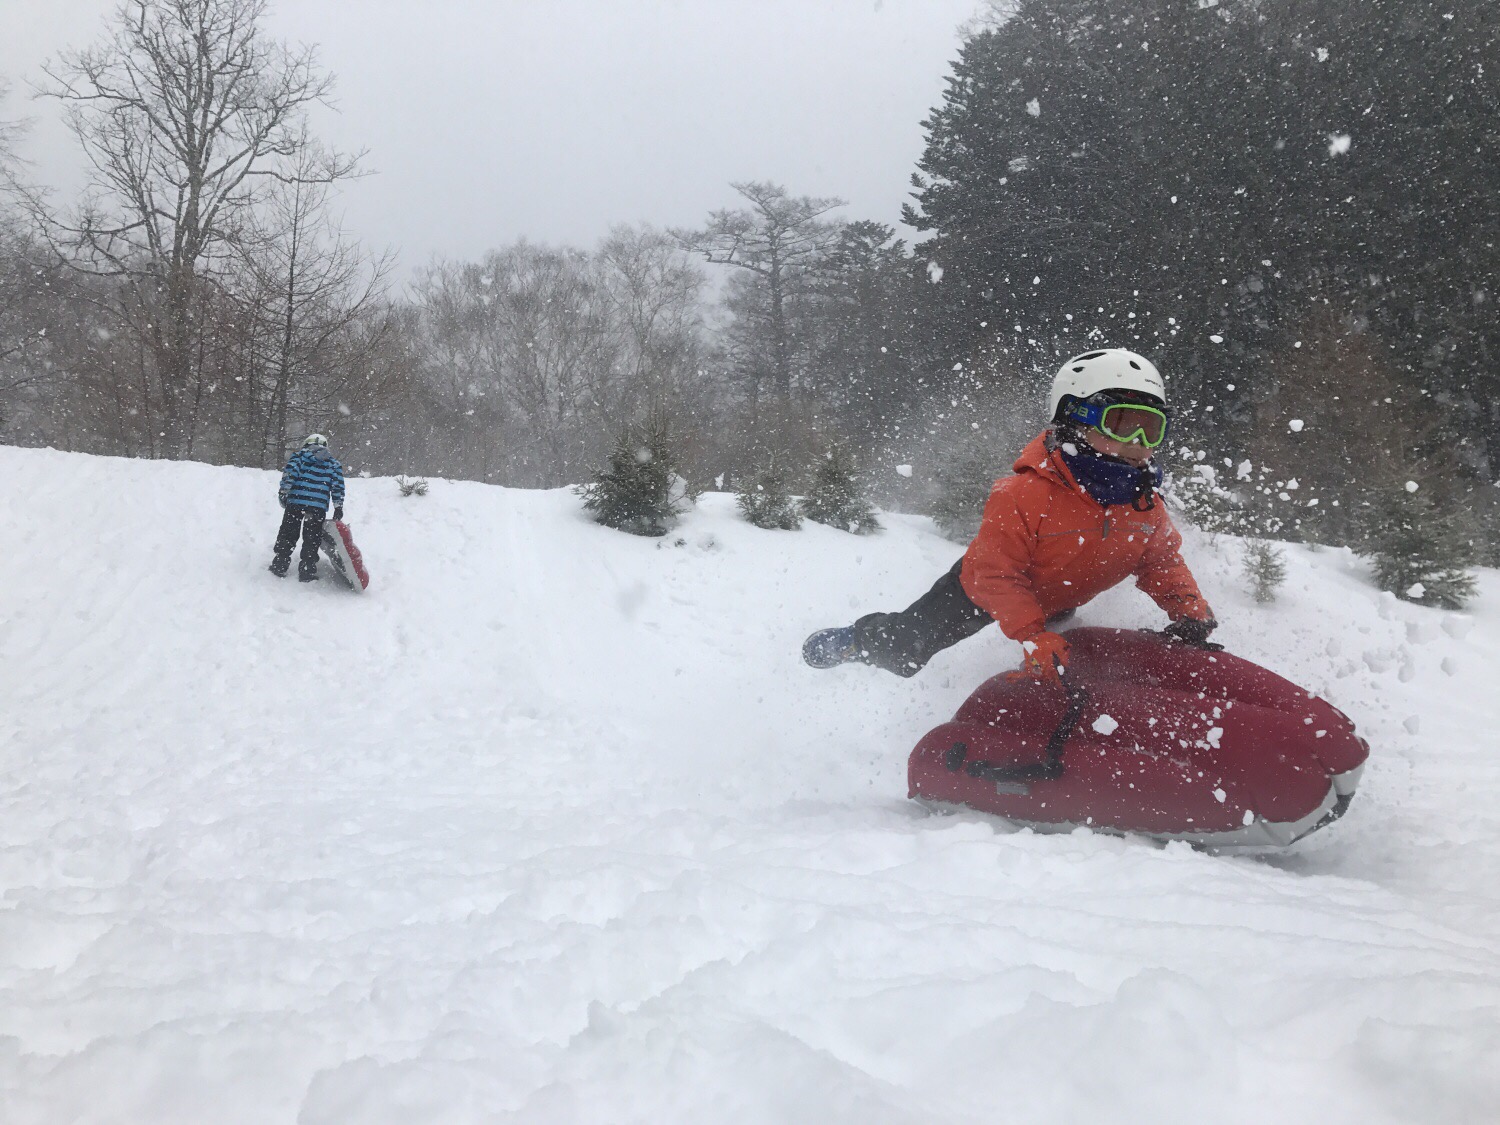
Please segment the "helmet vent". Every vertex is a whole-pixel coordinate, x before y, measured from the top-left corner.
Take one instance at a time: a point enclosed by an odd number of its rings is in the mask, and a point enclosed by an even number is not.
[[[1142,370],[1139,364],[1133,360],[1129,361],[1129,366],[1137,370]]]
[[[1094,352],[1078,357],[1079,361],[1087,361],[1096,359],[1101,357],[1106,353],[1102,352]]]

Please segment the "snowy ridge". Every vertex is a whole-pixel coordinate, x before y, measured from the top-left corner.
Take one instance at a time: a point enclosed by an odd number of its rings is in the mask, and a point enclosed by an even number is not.
[[[930,817],[905,799],[905,757],[915,741],[1016,650],[994,629],[948,652],[910,682],[859,666],[813,673],[796,658],[808,630],[909,601],[959,554],[920,518],[885,514],[883,535],[762,532],[734,518],[732,498],[711,494],[667,541],[640,540],[592,526],[567,492],[524,492],[434,480],[428,497],[402,499],[391,480],[351,481],[348,514],[373,576],[366,598],[266,574],[277,517],[274,473],[0,448],[0,1119],[8,1124],[74,1122],[1143,1122],[1468,1122],[1500,1119],[1500,736],[1500,574],[1482,572],[1480,597],[1465,615],[1415,608],[1373,591],[1348,553],[1288,548],[1289,579],[1276,606],[1259,609],[1240,590],[1237,546],[1190,535],[1188,550],[1233,650],[1308,685],[1351,714],[1374,750],[1359,796],[1344,820],[1271,863],[1085,834],[1045,838],[972,816]],[[1144,595],[1117,589],[1082,612],[1082,624],[1156,625]],[[296,706],[310,682],[326,684],[316,714]]]

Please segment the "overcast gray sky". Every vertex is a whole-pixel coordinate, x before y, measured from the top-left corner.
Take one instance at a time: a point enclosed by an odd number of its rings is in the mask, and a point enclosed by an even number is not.
[[[435,255],[469,257],[518,237],[589,245],[617,221],[689,226],[735,200],[729,181],[769,178],[800,194],[837,195],[850,201],[846,216],[896,223],[922,143],[921,121],[939,99],[958,45],[957,26],[977,10],[980,0],[273,0],[268,30],[279,39],[318,45],[324,66],[337,76],[338,114],[319,114],[318,133],[341,148],[368,148],[367,167],[377,174],[345,187],[342,204],[348,228],[367,242],[399,251],[402,275]],[[31,101],[26,81],[39,79],[43,60],[100,38],[116,0],[0,0],[0,72],[13,86],[0,116],[34,119],[23,150],[35,179],[71,195],[80,175],[72,146],[50,102]]]

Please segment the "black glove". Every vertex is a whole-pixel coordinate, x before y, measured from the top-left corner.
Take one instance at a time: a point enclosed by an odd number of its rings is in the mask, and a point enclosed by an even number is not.
[[[335,521],[339,521],[343,519],[344,511],[342,506],[335,506],[333,517]]]
[[[1163,635],[1174,641],[1214,651],[1221,651],[1223,646],[1209,642],[1208,637],[1217,626],[1217,622],[1212,618],[1201,620],[1189,618],[1182,618],[1172,622],[1162,631]]]

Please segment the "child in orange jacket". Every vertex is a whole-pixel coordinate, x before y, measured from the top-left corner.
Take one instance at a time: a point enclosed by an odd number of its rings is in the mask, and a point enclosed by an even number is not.
[[[904,676],[914,675],[937,653],[996,621],[1005,634],[1022,643],[1024,673],[1055,682],[1064,674],[1069,651],[1065,638],[1048,627],[1065,621],[1075,609],[1130,576],[1172,619],[1166,631],[1180,640],[1202,644],[1217,623],[1180,554],[1181,537],[1157,495],[1162,473],[1151,458],[1170,428],[1164,383],[1157,369],[1143,357],[1123,349],[1104,349],[1079,356],[1065,363],[1053,381],[1050,399],[1052,425],[1026,447],[1014,464],[1014,475],[995,482],[978,533],[961,560],[915,603],[900,613],[871,613],[847,627],[819,630],[804,643],[804,660],[818,669],[858,660]]]

